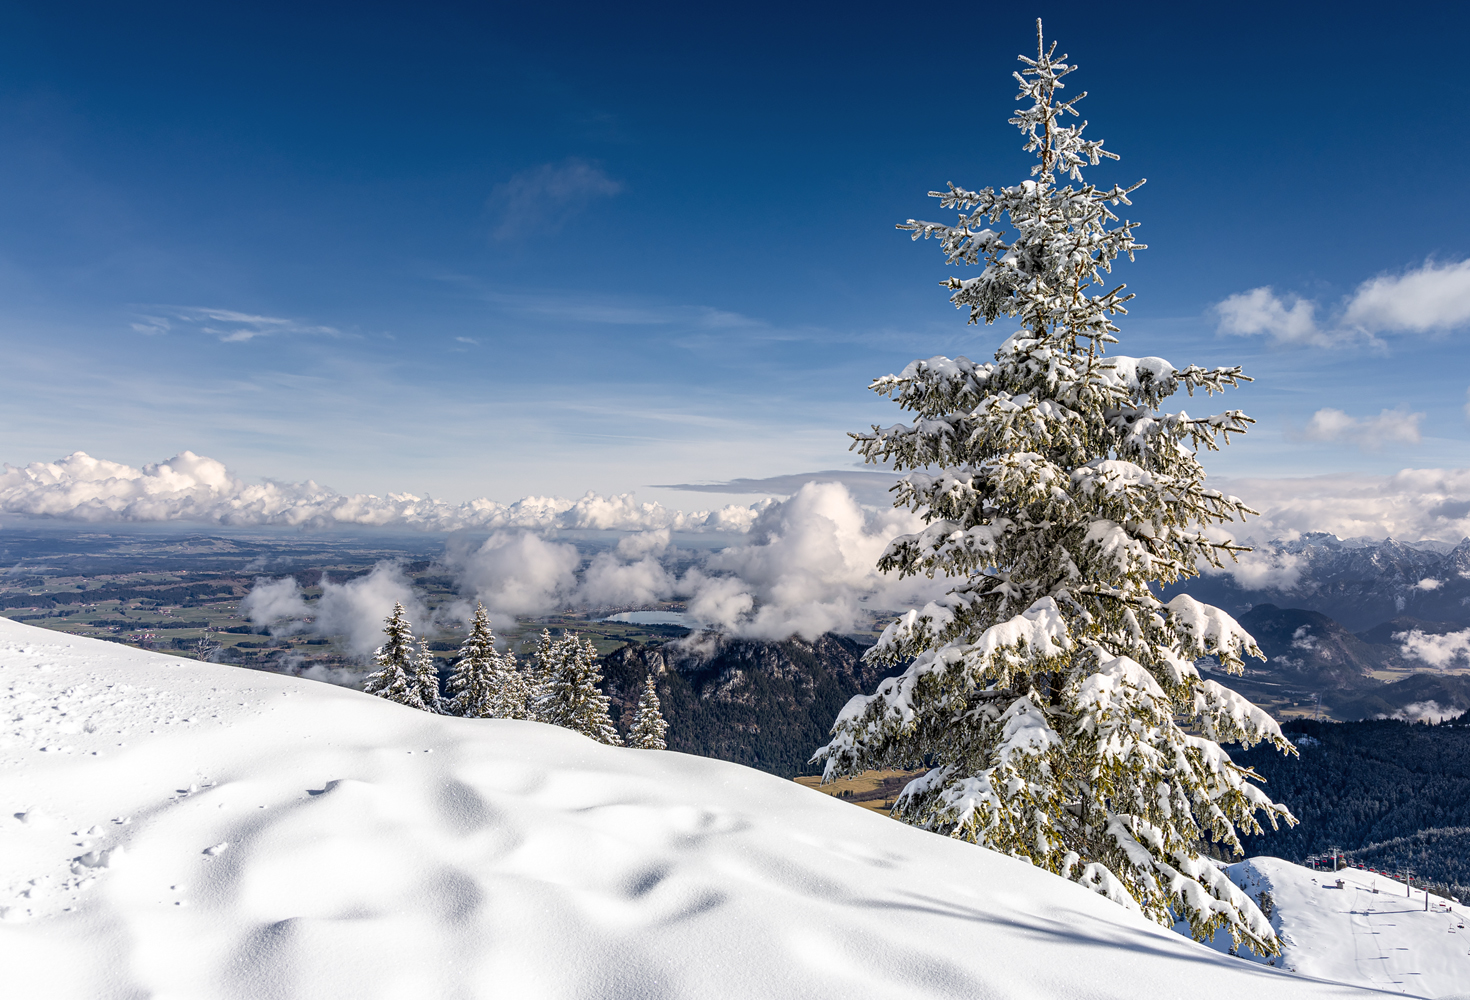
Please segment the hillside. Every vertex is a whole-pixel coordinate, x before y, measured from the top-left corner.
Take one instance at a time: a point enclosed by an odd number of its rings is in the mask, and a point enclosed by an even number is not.
[[[1235,689],[1280,718],[1319,714],[1341,720],[1391,718],[1436,721],[1470,708],[1470,675],[1461,670],[1437,669],[1406,655],[1402,644],[1393,636],[1416,630],[1430,636],[1463,630],[1460,625],[1399,616],[1356,634],[1321,611],[1261,603],[1238,615],[1238,619],[1257,641],[1267,660],[1247,659],[1244,676],[1215,674],[1215,679]]]
[[[1464,906],[1431,894],[1426,908],[1425,894],[1387,876],[1354,869],[1316,872],[1273,857],[1255,857],[1227,868],[1232,881],[1269,906],[1270,920],[1282,943],[1282,955],[1273,961],[1288,969],[1323,978],[1431,998],[1464,997],[1470,989],[1470,935]],[[1210,945],[1220,951],[1229,951],[1228,936],[1221,934]]]
[[[59,1000],[130,996],[289,998],[487,997],[584,998],[1129,998],[1348,998],[1367,994],[1235,960],[1176,936],[1077,886],[982,849],[927,834],[750,768],[676,753],[612,749],[542,724],[435,717],[327,684],[174,658],[0,621],[0,816],[0,962],[10,994]]]
[[[604,658],[604,688],[613,699],[616,714],[632,716],[647,672],[655,675],[663,712],[670,724],[669,749],[740,763],[788,778],[813,771],[806,763],[814,750],[825,743],[838,712],[854,694],[868,692],[892,670],[867,664],[860,659],[865,648],[848,638],[827,634],[811,642],[796,638],[776,642],[735,639],[706,633],[693,642],[677,641],[660,645],[628,644]]]
[[[1361,688],[1366,680],[1372,684],[1371,673],[1396,660],[1397,646],[1369,644],[1333,619],[1319,612],[1295,608],[1281,608],[1267,602],[1253,607],[1237,619],[1249,631],[1268,658],[1264,667],[1256,660],[1249,661],[1248,670],[1266,672],[1283,681],[1331,691]]]
[[[1254,768],[1266,778],[1270,797],[1289,806],[1301,822],[1296,827],[1245,839],[1248,854],[1268,854],[1297,862],[1336,845],[1355,861],[1386,868],[1413,867],[1421,877],[1454,889],[1455,894],[1470,901],[1470,837],[1470,727],[1413,725],[1394,721],[1327,723],[1296,719],[1283,728],[1300,749],[1299,759],[1260,749],[1231,753],[1237,763]]]

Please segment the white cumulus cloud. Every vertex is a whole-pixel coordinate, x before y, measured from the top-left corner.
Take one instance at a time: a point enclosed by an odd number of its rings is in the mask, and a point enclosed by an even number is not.
[[[1279,297],[1270,286],[1232,295],[1215,306],[1219,318],[1219,330],[1224,333],[1238,335],[1265,335],[1280,343],[1325,346],[1333,342],[1333,338],[1318,328],[1315,317],[1316,303],[1293,296]]]
[[[1248,552],[1237,554],[1235,560],[1224,559],[1222,568],[1217,570],[1212,567],[1202,566],[1201,571],[1207,574],[1225,574],[1233,577],[1241,588],[1251,590],[1276,589],[1284,591],[1292,591],[1300,580],[1303,570],[1303,562],[1300,556],[1293,552],[1263,547],[1257,547]],[[1217,529],[1210,532],[1213,537],[1222,538],[1229,534]]]
[[[263,627],[274,627],[275,634],[284,634],[302,630],[305,626],[302,620],[311,616],[311,611],[296,579],[292,577],[271,578],[259,577],[250,591],[240,602],[240,612],[255,625]]]
[[[1426,414],[1410,412],[1403,408],[1384,409],[1377,416],[1357,418],[1335,408],[1322,408],[1315,413],[1306,427],[1304,435],[1308,440],[1349,443],[1368,451],[1375,451],[1390,443],[1417,444],[1421,439],[1420,423]]]
[[[1401,333],[1433,334],[1470,326],[1470,260],[1441,264],[1432,260],[1398,274],[1383,274],[1363,282],[1335,308],[1328,309],[1329,320],[1318,321],[1319,303],[1293,295],[1279,295],[1268,285],[1230,296],[1215,305],[1220,333],[1245,336],[1262,335],[1279,344],[1327,347],[1350,343],[1381,344],[1378,334]]]
[[[322,583],[322,595],[314,604],[316,618],[314,631],[322,635],[345,635],[348,650],[359,656],[366,656],[385,641],[382,628],[395,603],[403,604],[410,620],[420,622],[427,621],[427,614],[399,564],[381,561],[369,574],[337,584],[325,579]]]
[[[1397,275],[1381,275],[1360,284],[1347,303],[1343,318],[1346,324],[1374,332],[1400,331],[1422,333],[1446,331],[1470,325],[1470,260],[1440,265],[1432,260],[1419,267]]]
[[[888,510],[877,512],[860,507],[841,483],[807,483],[788,500],[767,509],[753,527],[749,540],[710,556],[703,569],[686,575],[685,586],[691,593],[690,613],[743,636],[780,639],[795,633],[811,639],[822,633],[847,629],[862,618],[866,608],[887,609],[903,607],[947,589],[945,580],[907,579],[877,572],[876,561],[895,535],[921,529],[919,518],[906,511]]]
[[[1470,630],[1438,635],[1427,634],[1417,629],[1402,633],[1395,633],[1392,638],[1399,642],[1403,655],[1411,659],[1416,659],[1436,668],[1445,668],[1457,665],[1470,664]]]
[[[427,612],[398,562],[379,562],[369,573],[339,583],[323,578],[321,596],[314,602],[307,602],[295,578],[260,578],[241,603],[241,610],[254,624],[270,628],[271,634],[280,635],[308,632],[325,636],[341,636],[347,652],[363,659],[384,642],[382,628],[395,603],[403,604],[410,621],[427,624]]]
[[[581,558],[574,545],[549,540],[528,531],[497,531],[475,548],[465,548],[456,539],[447,550],[443,563],[458,577],[462,593],[480,602],[502,622],[517,615],[538,615],[569,605],[576,585],[576,574]]]
[[[244,482],[216,460],[185,451],[166,461],[137,468],[76,452],[58,461],[0,467],[0,512],[88,522],[142,522],[187,521],[237,526],[274,525],[320,528],[342,525],[384,526],[431,531],[516,528],[543,530],[562,528],[638,531],[668,528],[678,531],[745,532],[769,502],[690,512],[672,510],[655,503],[640,503],[630,494],[603,496],[591,493],[575,501],[557,497],[526,497],[507,505],[485,498],[454,504],[406,493],[344,495],[314,483]]]

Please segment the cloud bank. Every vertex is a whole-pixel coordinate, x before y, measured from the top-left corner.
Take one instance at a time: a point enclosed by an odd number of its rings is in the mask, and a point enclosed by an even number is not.
[[[232,526],[282,526],[320,528],[348,525],[444,532],[479,530],[543,533],[559,529],[746,534],[778,507],[776,500],[688,512],[636,501],[631,494],[605,496],[589,493],[577,501],[554,497],[527,497],[507,505],[485,498],[454,504],[410,494],[341,494],[311,482],[249,484],[234,476],[221,462],[186,451],[166,461],[137,468],[76,453],[55,462],[0,467],[0,512],[90,523],[183,521]],[[1211,478],[1210,484],[1234,494],[1264,514],[1233,529],[1241,537],[1294,539],[1307,532],[1324,531],[1343,537],[1426,539],[1454,542],[1470,534],[1470,469],[1406,469],[1392,476],[1337,475],[1297,478]],[[1355,430],[1385,441],[1406,440],[1416,414],[1359,419],[1333,412],[1319,421],[1319,434],[1343,436]],[[855,493],[870,506],[886,509],[887,490],[860,483],[818,482],[814,485],[840,487],[856,510]],[[808,488],[789,476],[768,481],[773,491],[795,495]]]
[[[691,618],[737,636],[780,640],[797,634],[811,640],[828,631],[846,631],[869,623],[871,611],[888,611],[927,601],[947,588],[945,580],[903,579],[876,571],[877,558],[895,535],[918,529],[920,521],[910,513],[862,508],[841,483],[810,483],[783,502],[771,504],[760,515],[746,540],[712,553],[679,552],[667,528],[627,535],[613,546],[586,554],[571,544],[524,530],[501,530],[479,543],[451,537],[440,563],[455,580],[462,599],[438,609],[441,621],[466,620],[476,602],[483,603],[502,628],[516,618],[572,609],[623,609],[645,607],[672,599],[683,600]],[[324,581],[321,599],[307,602],[294,578],[260,578],[241,606],[251,621],[278,634],[309,631],[322,635],[345,635],[350,652],[363,657],[379,644],[382,621],[397,600],[410,609],[410,619],[431,632],[434,627],[396,563],[381,563],[368,575],[339,585]]]
[[[380,562],[367,574],[338,584],[323,578],[321,596],[314,602],[307,601],[295,579],[288,577],[278,579],[260,578],[241,602],[241,612],[255,625],[269,628],[273,636],[306,633],[342,637],[346,652],[365,659],[383,642],[382,625],[396,602],[403,604],[411,622],[428,622],[426,610],[400,566],[392,562]]]
[[[1418,629],[1407,632],[1394,634],[1392,638],[1400,643],[1402,652],[1406,658],[1418,660],[1430,666],[1440,669],[1456,666],[1470,665],[1470,630],[1441,634],[1426,634]]]
[[[1294,540],[1309,532],[1326,532],[1342,538],[1398,539],[1408,541],[1431,540],[1454,543],[1470,535],[1470,469],[1406,469],[1390,476],[1338,475],[1291,478],[1210,478],[1210,485],[1234,495],[1263,513],[1241,524],[1225,525],[1237,538]]]
[[[443,532],[470,529],[591,529],[636,531],[666,529],[701,532],[746,532],[768,502],[689,512],[668,509],[656,503],[638,503],[631,494],[604,496],[589,493],[577,501],[556,497],[527,497],[507,505],[483,498],[455,504],[405,493],[344,495],[310,482],[249,484],[234,476],[221,462],[186,451],[166,461],[135,468],[78,452],[57,461],[0,467],[0,512],[96,523],[186,521],[235,526],[278,525],[318,528],[355,525]]]
[[[1384,274],[1363,282],[1337,308],[1335,321],[1319,323],[1317,302],[1292,295],[1279,295],[1269,285],[1233,295],[1216,305],[1220,333],[1239,335],[1263,335],[1280,344],[1325,347],[1354,343],[1376,343],[1378,334],[1393,333],[1435,334],[1470,326],[1470,260],[1442,264],[1432,260],[1399,274]]]
[[[530,497],[509,505],[483,499],[456,505],[406,494],[345,496],[310,482],[247,484],[217,461],[188,452],[139,469],[77,453],[57,462],[4,467],[0,477],[0,512],[88,522],[187,521],[226,525],[367,526],[448,532],[477,529],[491,533],[484,540],[451,539],[443,559],[466,601],[482,600],[501,620],[569,608],[631,609],[679,599],[700,620],[739,635],[770,638],[845,630],[863,621],[869,611],[910,607],[945,589],[946,581],[900,581],[876,572],[875,561],[893,536],[918,529],[911,513],[861,504],[842,482],[807,482],[785,499],[687,513],[621,496],[588,495],[578,500]],[[1288,479],[1214,479],[1210,482],[1264,512],[1242,525],[1226,525],[1242,541],[1294,540],[1314,530],[1351,538],[1454,541],[1470,535],[1470,469],[1406,469],[1392,476],[1329,476]],[[293,581],[261,581],[248,600],[252,621],[346,636],[353,651],[370,651],[392,600],[413,601],[412,588],[397,569],[387,566],[347,584],[329,584],[320,600],[306,603]],[[1228,570],[1246,587],[1290,589],[1301,575],[1293,553],[1262,549]],[[739,543],[711,554],[678,550],[673,544],[674,531],[745,535]],[[554,536],[566,528],[630,533],[614,544],[586,551]]]

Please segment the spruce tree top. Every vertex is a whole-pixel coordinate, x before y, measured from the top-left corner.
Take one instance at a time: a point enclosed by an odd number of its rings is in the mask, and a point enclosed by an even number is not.
[[[1287,809],[1271,802],[1218,744],[1267,740],[1291,752],[1275,721],[1240,696],[1199,674],[1194,661],[1209,655],[1235,673],[1257,645],[1228,614],[1181,595],[1164,605],[1149,587],[1194,576],[1200,559],[1216,566],[1241,548],[1208,528],[1253,512],[1237,499],[1206,487],[1197,451],[1216,448],[1252,422],[1237,409],[1202,417],[1158,409],[1179,388],[1212,394],[1245,380],[1239,367],[1177,368],[1161,358],[1106,357],[1129,295],[1106,281],[1114,263],[1144,248],[1133,238],[1136,225],[1113,212],[1141,183],[1103,188],[1084,182],[1082,169],[1118,157],[1065,121],[1083,95],[1061,101],[1062,80],[1075,69],[1042,40],[1039,20],[1037,53],[1016,76],[1025,105],[1012,120],[1037,158],[1029,179],[1011,187],[930,192],[961,215],[953,225],[910,220],[898,228],[939,240],[950,263],[982,266],[979,275],[944,282],[972,324],[1013,317],[1017,326],[986,364],[935,356],[871,384],[915,416],[911,422],[852,436],[863,458],[905,471],[894,501],[921,514],[926,529],[894,540],[878,563],[884,571],[956,578],[950,593],[890,624],[869,657],[910,667],[845,707],[816,759],[826,759],[826,779],[875,767],[938,765],[906,789],[895,810],[905,820],[1022,857],[1169,924],[1180,914],[1200,937],[1222,926],[1260,951],[1275,952],[1274,934],[1258,910],[1196,847],[1206,837],[1238,852],[1240,834],[1260,830],[1256,812],[1294,822]]]
[[[416,680],[416,662],[412,629],[401,603],[395,603],[393,610],[385,620],[384,631],[387,641],[374,652],[373,661],[377,668],[365,679],[363,691],[415,708],[426,709],[422,692]]]
[[[628,745],[635,748],[667,750],[666,735],[669,726],[662,716],[653,673],[647,675],[645,685],[640,695],[632,725],[629,731]]]
[[[557,639],[544,630],[541,643],[536,652],[541,675],[540,689],[534,707],[536,720],[570,729],[608,745],[621,746],[622,740],[609,716],[610,698],[596,686],[602,680],[595,645],[570,632]]]
[[[468,633],[460,647],[460,655],[448,682],[450,697],[449,710],[452,714],[475,718],[525,718],[527,714],[527,693],[523,679],[515,668],[514,653],[498,653],[488,614],[481,603],[477,608]]]

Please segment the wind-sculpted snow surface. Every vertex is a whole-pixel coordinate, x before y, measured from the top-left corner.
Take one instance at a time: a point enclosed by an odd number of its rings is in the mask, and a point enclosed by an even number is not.
[[[0,620],[0,971],[6,995],[21,997],[389,998],[394,997],[861,998],[1347,998],[1369,994],[1221,956],[1125,911],[1081,887],[986,850],[913,829],[764,773],[679,753],[611,748],[539,723],[437,717],[327,685],[147,653]]]
[[[138,522],[191,521],[236,526],[271,525],[322,527],[354,525],[433,531],[512,528],[547,529],[657,530],[741,532],[748,530],[766,503],[694,512],[671,510],[656,503],[639,503],[629,494],[606,497],[590,493],[576,501],[555,497],[527,497],[507,505],[483,498],[455,505],[406,493],[343,495],[313,482],[248,484],[232,474],[221,462],[185,451],[165,462],[134,468],[77,452],[56,462],[34,462],[22,467],[5,465],[0,477],[0,511],[88,522]]]

